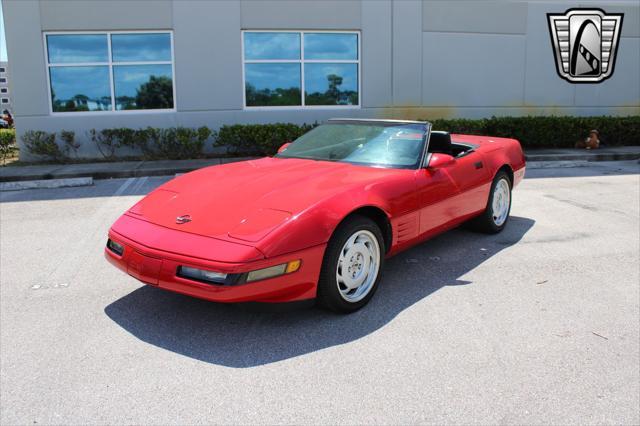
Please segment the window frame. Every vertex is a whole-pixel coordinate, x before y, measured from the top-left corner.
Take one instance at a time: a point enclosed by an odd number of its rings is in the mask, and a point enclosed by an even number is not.
[[[177,112],[177,108],[175,66],[175,60],[174,37],[173,30],[116,30],[112,31],[47,31],[43,32],[43,44],[47,85],[48,93],[49,115],[87,115],[134,114],[172,113]],[[109,78],[111,101],[111,110],[105,111],[54,111],[51,95],[51,77],[50,68],[55,67],[78,67],[81,66],[107,66],[109,71]],[[173,108],[128,110],[116,110],[114,75],[113,67],[123,65],[171,65],[172,81]],[[47,35],[107,35],[107,46],[108,60],[104,62],[57,63],[49,63]],[[113,61],[111,34],[169,34],[170,38],[170,43],[171,57],[170,61],[127,61],[125,62]]]
[[[278,30],[272,29],[264,30],[242,29],[241,34],[242,83],[242,92],[243,110],[253,111],[260,110],[304,110],[331,109],[335,110],[356,109],[362,109],[362,80],[361,76],[362,72],[362,57],[361,44],[362,36],[360,30]],[[248,106],[246,100],[246,84],[245,65],[249,63],[292,63],[300,65],[301,83],[300,81],[301,97],[301,105],[268,106]],[[358,82],[358,105],[306,105],[305,100],[306,96],[305,91],[305,63],[320,63],[324,64],[333,63],[337,63],[356,64],[358,70],[357,74]],[[245,59],[245,33],[296,33],[300,34],[300,59]],[[333,60],[329,59],[305,59],[304,50],[304,36],[306,33],[347,34],[357,34],[357,59],[337,59]]]
[[[10,99],[8,97],[6,98],[1,98],[0,100],[0,104],[8,104],[10,103]]]

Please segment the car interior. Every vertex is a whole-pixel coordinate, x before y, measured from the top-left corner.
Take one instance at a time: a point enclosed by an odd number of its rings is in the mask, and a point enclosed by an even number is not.
[[[471,145],[456,142],[452,142],[450,133],[445,131],[431,131],[428,148],[428,153],[441,153],[450,155],[454,157],[459,157],[468,153],[472,152],[475,147]]]

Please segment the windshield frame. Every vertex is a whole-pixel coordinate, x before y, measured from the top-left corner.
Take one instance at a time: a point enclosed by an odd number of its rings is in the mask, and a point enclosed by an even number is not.
[[[401,165],[377,163],[369,163],[335,159],[325,159],[286,155],[286,150],[275,154],[273,158],[286,159],[296,159],[342,163],[366,167],[392,169],[403,169],[416,170],[424,167],[424,163],[428,150],[428,145],[431,129],[431,123],[424,121],[392,120],[368,119],[343,119],[329,119],[320,125],[331,124],[369,125],[371,126],[394,127],[405,125],[416,125],[423,126],[422,149],[417,162],[411,165]],[[295,140],[290,144],[295,144]]]

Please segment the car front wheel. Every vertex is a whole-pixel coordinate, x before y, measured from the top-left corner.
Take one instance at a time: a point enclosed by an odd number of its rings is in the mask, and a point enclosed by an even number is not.
[[[384,261],[385,246],[380,229],[371,219],[360,216],[354,216],[339,226],[329,242],[325,255],[319,282],[317,296],[319,305],[328,309],[342,313],[354,312],[362,307],[373,297],[381,277],[381,271]]]
[[[510,212],[511,204],[511,181],[508,175],[504,171],[500,171],[494,179],[492,184],[487,205],[484,212],[469,223],[472,229],[482,232],[493,234],[502,231],[507,224]]]

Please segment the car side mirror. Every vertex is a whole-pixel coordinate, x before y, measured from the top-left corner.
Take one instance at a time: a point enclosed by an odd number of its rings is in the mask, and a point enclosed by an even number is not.
[[[428,161],[427,168],[433,170],[447,166],[451,164],[455,161],[454,157],[450,155],[442,153],[432,153]]]
[[[292,142],[288,142],[286,143],[285,143],[281,146],[280,147],[277,152],[280,153],[285,150],[286,150],[286,149],[291,143]]]

